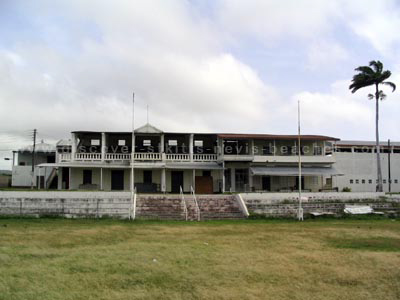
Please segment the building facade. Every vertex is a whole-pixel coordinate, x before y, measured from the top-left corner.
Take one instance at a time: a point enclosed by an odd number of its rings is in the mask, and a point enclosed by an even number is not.
[[[376,191],[377,178],[376,151],[375,142],[365,141],[337,141],[335,149],[336,162],[336,166],[343,174],[343,176],[334,177],[333,185],[340,190],[347,188],[354,192],[371,192]],[[400,143],[396,142],[389,143],[385,142],[381,142],[380,147],[380,154],[383,183],[383,192],[400,192]]]
[[[263,191],[267,192],[294,191],[299,189],[298,168],[298,152],[300,148],[302,160],[302,175],[301,184],[303,190],[315,192],[334,189],[333,178],[342,174],[335,167],[336,160],[335,153],[332,149],[338,138],[316,135],[301,135],[301,147],[297,147],[298,135],[237,134],[164,132],[149,124],[147,124],[135,130],[133,143],[131,132],[107,132],[77,131],[71,133],[71,141],[60,141],[57,146],[55,163],[42,163],[40,167],[52,167],[58,169],[57,184],[58,189],[130,190],[132,162],[134,166],[134,181],[137,192],[156,192],[179,193],[181,188],[185,193],[193,190],[197,193],[250,192]]]

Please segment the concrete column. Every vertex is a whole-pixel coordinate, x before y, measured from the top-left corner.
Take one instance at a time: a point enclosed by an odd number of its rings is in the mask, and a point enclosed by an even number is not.
[[[71,160],[73,161],[75,160],[75,156],[77,149],[77,140],[76,135],[75,133],[71,133],[71,141],[72,139],[71,148]]]
[[[195,183],[196,171],[194,168],[192,171],[192,185],[194,192],[195,190]]]
[[[190,134],[189,143],[189,150],[190,160],[192,163],[193,159],[193,154],[194,138],[194,134]]]
[[[38,179],[36,183],[37,185],[37,186],[38,191],[41,187],[40,188],[41,182],[41,177],[40,179],[41,173],[41,167],[38,167],[38,177],[37,177]]]
[[[103,168],[100,168],[100,190],[103,190]]]
[[[235,192],[235,168],[231,168],[231,173],[230,171],[231,179],[231,191],[234,192]]]
[[[166,191],[166,169],[164,168],[162,169],[161,170],[161,192],[165,193]]]
[[[70,166],[69,171],[69,190],[72,190],[72,183],[71,185],[72,179],[71,181],[72,177],[72,169]]]
[[[164,144],[165,146],[164,138],[164,134],[162,134],[160,138],[160,150],[159,148],[160,153],[164,153]]]
[[[248,171],[249,181],[249,192],[253,191],[253,175],[252,175],[250,167],[249,167]]]
[[[62,189],[62,167],[59,167],[58,170],[58,176],[57,189],[60,190]]]
[[[225,163],[223,162],[221,173],[222,183],[222,193],[225,193]]]
[[[107,148],[106,143],[106,136],[105,132],[102,132],[101,135],[101,158],[103,162],[105,160],[106,148]]]
[[[249,148],[249,154],[253,156],[254,154],[254,140],[252,140],[254,139],[250,140],[249,146],[250,150]]]

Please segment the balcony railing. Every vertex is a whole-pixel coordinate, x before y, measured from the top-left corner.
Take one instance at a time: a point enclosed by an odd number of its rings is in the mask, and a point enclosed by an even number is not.
[[[152,153],[134,153],[135,160],[140,161],[162,161],[162,160],[178,162],[190,162],[192,157],[188,154],[169,154],[157,153],[152,152]],[[75,161],[102,161],[103,158],[101,153],[75,153]],[[131,161],[131,153],[104,153],[104,161]],[[213,162],[217,161],[218,155],[216,154],[193,154],[193,161],[200,162]],[[63,153],[59,155],[59,162],[68,162],[72,160],[72,156],[71,153]]]
[[[78,161],[82,160],[87,161],[100,161],[102,159],[101,154],[102,153],[76,153],[75,156],[75,160],[79,160]]]
[[[193,156],[193,160],[195,161],[204,162],[212,162],[217,160],[217,154],[194,154]]]
[[[169,161],[190,161],[190,155],[188,154],[166,154],[166,160]]]
[[[161,153],[135,153],[134,156],[135,160],[145,160],[143,161],[150,160],[162,160],[162,156]]]
[[[122,153],[106,153],[105,156],[105,160],[129,160],[131,159],[131,155],[130,154]]]

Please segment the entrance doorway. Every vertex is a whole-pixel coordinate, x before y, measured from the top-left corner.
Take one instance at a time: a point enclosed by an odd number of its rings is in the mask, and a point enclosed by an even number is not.
[[[124,170],[111,170],[111,190],[123,190],[124,188]]]
[[[182,185],[182,189],[184,184],[183,175],[183,171],[171,171],[171,192],[174,193],[178,193],[180,192],[180,188]]]
[[[269,176],[263,176],[262,179],[262,187],[263,191],[271,191],[271,177]]]

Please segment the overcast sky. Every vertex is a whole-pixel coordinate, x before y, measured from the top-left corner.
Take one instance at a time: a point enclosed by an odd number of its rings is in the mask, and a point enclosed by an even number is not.
[[[374,103],[366,98],[371,89],[362,89],[353,96],[348,88],[356,66],[368,64],[369,60],[381,60],[393,74],[391,80],[400,87],[400,2],[395,0],[303,0],[256,0],[165,1],[37,0],[33,1],[0,0],[0,169],[10,168],[10,164],[2,158],[11,157],[10,150],[30,143],[30,130],[38,128],[38,138],[49,142],[68,137],[72,130],[131,130],[132,91],[136,94],[135,120],[137,127],[146,122],[146,106],[149,106],[150,123],[165,131],[282,133],[292,134],[297,132],[297,100],[302,100],[302,133],[330,135],[343,139],[374,140]],[[400,93],[386,90],[388,97],[381,105],[381,139],[400,140],[399,121]]]

